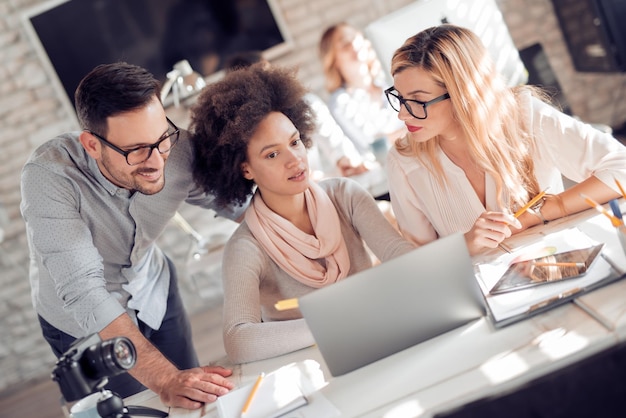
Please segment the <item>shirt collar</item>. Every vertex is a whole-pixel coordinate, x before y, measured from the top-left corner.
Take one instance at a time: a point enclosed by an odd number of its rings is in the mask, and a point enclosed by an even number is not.
[[[106,178],[102,173],[95,159],[87,155],[89,169],[92,173],[97,181],[109,194],[113,196],[115,195],[129,197],[131,196],[133,192],[127,189],[119,187]]]

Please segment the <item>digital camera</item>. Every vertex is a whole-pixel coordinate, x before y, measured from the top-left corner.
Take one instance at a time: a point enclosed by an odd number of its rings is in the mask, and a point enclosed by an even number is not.
[[[52,374],[52,380],[57,382],[66,401],[70,402],[78,400],[90,394],[103,387],[108,381],[107,377],[112,377],[125,372],[133,367],[136,362],[136,351],[132,342],[127,337],[118,337],[103,341],[97,333],[92,335],[76,340],[57,362]]]

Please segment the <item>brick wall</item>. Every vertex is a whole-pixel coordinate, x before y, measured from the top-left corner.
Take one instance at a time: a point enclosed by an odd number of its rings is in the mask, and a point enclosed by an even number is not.
[[[13,385],[35,379],[47,378],[55,359],[42,338],[30,300],[30,291],[26,270],[28,255],[23,223],[19,214],[19,172],[32,149],[56,134],[75,128],[73,119],[67,115],[42,63],[25,32],[21,19],[25,10],[44,2],[36,0],[0,0],[0,94],[0,205],[5,209],[9,222],[2,226],[6,234],[0,245],[0,368],[0,391]],[[516,45],[520,49],[537,42],[542,44],[574,113],[587,121],[617,126],[624,122],[626,106],[621,97],[625,76],[621,74],[581,74],[574,71],[549,0],[497,0]],[[275,61],[279,64],[299,66],[299,77],[313,90],[322,94],[323,78],[316,51],[319,36],[327,25],[343,20],[362,28],[375,19],[412,2],[407,0],[276,0],[294,43],[293,51]],[[179,227],[167,228],[161,241],[165,250],[174,257],[185,258],[194,242]],[[215,233],[207,230],[207,214],[185,207],[182,212],[192,225],[204,234]],[[184,292],[185,302],[192,312],[207,302],[192,288],[185,287]],[[469,3],[480,0],[461,0]]]
[[[536,43],[540,43],[545,52],[573,114],[590,123],[600,123],[619,128],[626,120],[626,73],[582,73],[575,70],[550,0],[496,0],[516,46],[520,50]]]

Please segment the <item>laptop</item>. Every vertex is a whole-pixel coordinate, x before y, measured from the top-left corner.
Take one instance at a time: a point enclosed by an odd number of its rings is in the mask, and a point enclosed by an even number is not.
[[[458,233],[439,239],[405,254],[353,275],[337,283],[310,293],[299,299],[299,307],[314,337],[321,354],[332,376],[339,376],[461,326],[484,315],[486,311],[484,296],[475,277],[473,266],[462,234]]]

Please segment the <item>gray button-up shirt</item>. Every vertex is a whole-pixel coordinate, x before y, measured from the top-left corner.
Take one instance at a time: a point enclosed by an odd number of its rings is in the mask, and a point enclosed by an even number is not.
[[[25,221],[30,251],[30,278],[34,308],[44,319],[57,328],[75,337],[80,337],[99,331],[124,312],[137,317],[153,329],[158,329],[165,314],[170,276],[169,268],[164,254],[154,242],[183,202],[208,208],[215,209],[213,197],[205,194],[194,183],[191,170],[192,150],[187,133],[183,131],[178,144],[173,148],[165,165],[165,186],[158,194],[146,195],[117,187],[102,175],[95,161],[85,152],[78,139],[79,132],[64,134],[43,144],[31,156],[22,170],[21,189],[22,194],[21,211]],[[243,206],[216,213],[235,220],[243,213]]]

